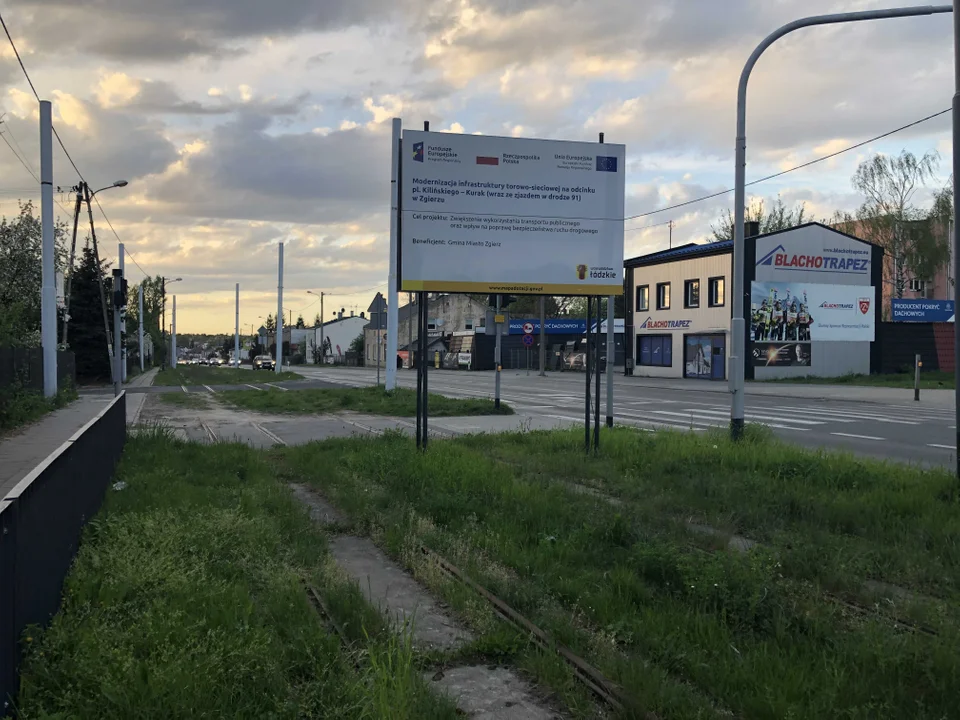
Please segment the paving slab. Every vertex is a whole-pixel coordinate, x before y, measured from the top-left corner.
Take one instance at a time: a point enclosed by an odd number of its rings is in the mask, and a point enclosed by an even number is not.
[[[435,673],[431,672],[424,673],[423,677],[428,686],[435,688],[453,700],[461,711],[475,720],[551,720],[560,716],[545,707],[533,692],[533,687],[507,667],[479,665],[454,668]]]

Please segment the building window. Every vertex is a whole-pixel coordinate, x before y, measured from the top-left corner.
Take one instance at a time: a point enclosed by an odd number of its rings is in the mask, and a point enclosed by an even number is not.
[[[722,307],[725,303],[725,277],[711,277],[708,282],[709,304],[710,307]]]
[[[699,308],[700,304],[700,283],[699,279],[693,279],[691,280],[686,280],[684,287],[684,308]]]
[[[473,323],[472,319],[465,321],[465,330],[473,330]]]
[[[639,365],[657,367],[672,367],[672,351],[673,335],[643,335],[638,338],[639,353],[638,351]]]
[[[671,286],[669,282],[665,283],[661,283],[657,284],[657,310],[665,310],[670,309],[670,304]]]
[[[645,312],[649,310],[649,285],[645,285],[636,287],[636,310],[639,312]]]
[[[436,328],[436,324],[433,322],[429,322],[427,328],[428,326],[428,330],[435,330]]]

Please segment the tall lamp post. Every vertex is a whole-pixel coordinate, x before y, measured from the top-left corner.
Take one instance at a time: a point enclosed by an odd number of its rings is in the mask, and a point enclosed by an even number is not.
[[[320,311],[320,364],[323,364],[325,355],[324,340],[324,299],[325,293],[323,292],[317,293],[309,289],[306,293],[311,294],[319,297],[321,306]]]
[[[744,300],[751,290],[744,286],[745,213],[746,117],[746,94],[751,72],[764,51],[780,38],[798,29],[814,26],[872,20],[931,15],[953,11],[952,5],[922,6],[821,15],[803,18],[784,25],[765,38],[752,53],[743,69],[739,82],[737,100],[734,221],[733,278],[733,315],[731,323],[732,349],[730,367],[730,389],[732,393],[731,414],[731,434],[734,439],[742,438],[744,429],[745,393],[745,365],[747,356],[746,333],[746,320],[744,314]],[[955,96],[954,103],[954,120],[960,113]],[[954,164],[958,163],[956,142],[954,148]],[[954,341],[960,349],[960,340]],[[956,136],[957,126],[955,121],[954,132]]]
[[[162,310],[161,326],[162,334],[162,339],[164,351],[163,355],[163,359],[161,363],[161,370],[164,370],[166,366],[167,355],[166,332],[165,316],[166,296],[166,286],[168,282],[173,283],[183,281],[180,277],[173,279],[169,279],[164,276],[161,280]]]

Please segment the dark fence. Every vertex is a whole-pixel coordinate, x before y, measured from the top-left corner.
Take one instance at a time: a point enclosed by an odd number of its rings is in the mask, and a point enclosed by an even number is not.
[[[953,339],[953,323],[944,323],[885,322],[880,324],[878,339],[880,343],[880,372],[884,373],[913,372],[915,355],[920,354],[924,371],[952,371],[954,366]]]
[[[21,637],[25,629],[32,625],[46,626],[59,608],[63,583],[76,554],[83,526],[98,511],[124,447],[126,428],[125,394],[123,393],[95,418],[43,461],[0,502],[0,717],[10,712],[18,687],[18,670],[22,654]]]
[[[18,383],[23,387],[39,391],[43,391],[43,357],[42,348],[13,348],[0,346],[0,390]],[[57,351],[57,365],[58,387],[63,387],[68,382],[76,388],[76,370],[74,353],[69,351]]]

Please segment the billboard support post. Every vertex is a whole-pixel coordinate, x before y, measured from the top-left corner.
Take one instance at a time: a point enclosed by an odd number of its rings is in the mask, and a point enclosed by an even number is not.
[[[595,368],[596,388],[594,422],[594,452],[599,451],[600,412],[601,396],[601,345],[600,341],[601,307],[601,296],[597,295],[595,300],[596,310],[596,316],[594,336]]]
[[[586,346],[584,356],[586,382],[585,393],[585,423],[584,427],[585,435],[585,452],[589,453],[591,444],[590,439],[591,382],[592,378],[591,373],[591,356],[589,339],[590,333],[592,298],[587,295],[586,302]]]
[[[495,321],[495,329],[496,333],[495,344],[495,409],[500,410],[501,380],[501,323]],[[501,312],[501,294],[496,296],[495,308],[496,316],[499,316]]]

